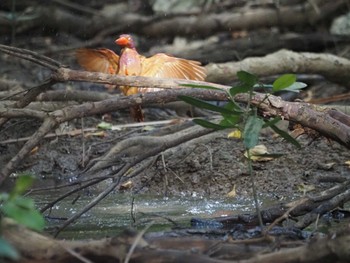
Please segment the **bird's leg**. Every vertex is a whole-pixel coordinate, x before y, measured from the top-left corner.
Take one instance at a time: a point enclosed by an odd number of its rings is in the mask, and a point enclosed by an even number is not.
[[[131,116],[132,115],[135,121],[139,122],[143,122],[144,120],[144,116],[143,111],[140,105],[136,105],[132,107],[130,107]]]

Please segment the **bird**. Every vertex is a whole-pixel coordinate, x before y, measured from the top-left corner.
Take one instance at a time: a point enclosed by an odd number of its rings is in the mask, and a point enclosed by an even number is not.
[[[163,53],[156,54],[150,57],[146,57],[139,54],[136,48],[135,43],[131,35],[127,34],[121,34],[114,42],[121,47],[120,57],[112,50],[104,48],[95,49],[81,48],[76,50],[76,57],[78,62],[85,70],[90,71],[121,75],[122,76],[141,76],[159,78],[182,79],[203,81],[206,77],[206,73],[205,69],[200,62],[176,57]],[[139,93],[154,92],[159,91],[159,88],[151,88],[129,87],[123,86],[119,87],[123,94],[127,96]],[[136,105],[131,108],[131,114],[134,118],[134,120],[139,122],[144,121],[144,116],[140,106]]]

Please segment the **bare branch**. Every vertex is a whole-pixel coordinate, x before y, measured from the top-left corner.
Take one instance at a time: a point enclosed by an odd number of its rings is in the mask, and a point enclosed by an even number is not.
[[[58,29],[64,32],[68,32],[85,38],[95,36],[103,30],[107,29],[110,34],[122,32],[129,32],[131,27],[135,33],[140,33],[149,37],[176,36],[174,35],[193,36],[209,36],[215,33],[224,31],[229,32],[237,30],[252,29],[278,26],[285,27],[292,26],[313,25],[329,17],[336,12],[347,7],[347,1],[339,0],[333,1],[317,1],[317,9],[315,9],[314,1],[302,1],[300,4],[292,6],[287,5],[269,6],[255,6],[252,8],[247,5],[241,8],[235,8],[226,12],[216,13],[204,13],[172,15],[164,16],[160,14],[151,16],[145,15],[141,15],[127,11],[127,6],[121,5],[112,16],[103,16],[101,12],[88,12],[95,14],[86,19],[86,15],[80,15],[75,12],[69,12],[65,9],[55,6],[45,5],[41,5],[34,9],[35,17],[31,22],[35,25],[40,25],[44,20],[47,27]],[[17,21],[21,25],[27,21]],[[9,26],[8,20],[3,26]],[[185,30],[177,30],[182,27]]]
[[[350,60],[331,54],[321,54],[305,52],[298,53],[296,52],[285,50],[280,50],[280,51],[261,57],[253,57],[247,58],[239,62],[232,62],[217,64],[210,64],[206,66],[207,72],[208,72],[207,81],[221,83],[231,83],[233,79],[236,79],[236,73],[241,70],[247,71],[258,76],[268,76],[276,74],[293,73],[319,74],[336,83],[347,85],[350,83],[350,77],[348,73],[350,70]]]
[[[4,53],[24,59],[40,65],[44,67],[48,68],[52,70],[57,70],[58,68],[63,66],[62,64],[48,57],[44,56],[32,51],[4,45],[0,44],[0,51],[4,52]]]

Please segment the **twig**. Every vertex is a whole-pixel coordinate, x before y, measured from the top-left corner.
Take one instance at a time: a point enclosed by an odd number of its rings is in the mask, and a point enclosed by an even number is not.
[[[90,14],[96,16],[102,16],[100,13],[95,10],[88,7],[86,6],[88,5],[81,5],[69,2],[70,1],[60,0],[54,0],[52,1],[65,7],[66,7],[70,8],[75,11],[84,12],[88,14]]]
[[[16,108],[23,108],[29,104],[33,101],[34,101],[37,96],[51,86],[56,83],[56,81],[51,79],[47,80],[42,84],[29,89],[25,95],[11,107]],[[0,118],[0,126],[7,122],[8,118],[4,117],[2,118]]]
[[[289,217],[290,213],[295,209],[301,205],[307,202],[308,200],[304,198],[299,200],[294,203],[293,204],[284,214],[276,219],[263,231],[263,235],[267,235],[271,230],[274,226],[278,224]]]
[[[350,189],[347,190],[335,196],[328,200],[323,202],[318,206],[310,212],[307,214],[300,220],[295,224],[295,227],[302,229],[308,226],[313,222],[317,220],[317,217],[319,217],[319,215],[322,215],[327,212],[350,200]]]
[[[86,184],[81,185],[81,186],[70,191],[64,194],[57,198],[53,201],[47,204],[42,208],[40,210],[41,213],[45,212],[48,209],[52,207],[57,203],[69,196],[84,189],[88,187],[96,184],[102,181],[111,178],[109,177],[99,177],[101,178],[96,178],[90,182]],[[77,181],[76,185],[78,183]]]
[[[32,51],[24,49],[13,47],[8,46],[0,44],[0,51],[4,52],[4,53],[24,59],[52,70],[54,71],[63,66],[61,63],[54,60],[48,57],[44,56]]]
[[[251,182],[252,186],[253,193],[253,197],[255,205],[256,213],[258,218],[259,224],[261,228],[261,231],[263,231],[264,227],[259,203],[257,194],[257,190],[255,182],[255,174],[252,167],[252,162],[250,149],[246,148],[246,150],[248,157],[248,168]]]
[[[153,159],[151,159],[146,162],[137,169],[136,169],[130,173],[129,172],[132,167],[136,164],[142,162],[140,161],[150,156],[146,156],[146,157],[139,159],[137,159],[130,163],[127,163],[121,166],[118,170],[116,174],[112,177],[113,181],[112,184],[101,192],[100,194],[91,201],[77,213],[75,214],[71,217],[59,228],[55,234],[56,237],[63,229],[64,229],[70,224],[80,217],[83,214],[88,211],[97,204],[106,196],[112,191],[121,183],[122,179],[126,180],[135,176],[144,171],[148,164],[153,163]],[[124,176],[127,175],[129,176]]]
[[[201,145],[203,146],[207,149],[209,157],[210,171],[213,171],[213,158],[212,151],[210,147],[204,144]]]
[[[163,152],[160,154],[164,170],[164,190],[163,194],[164,196],[168,196],[168,184],[169,186],[168,180],[167,169],[165,161],[164,153]]]
[[[78,253],[72,249],[66,246],[62,243],[61,242],[57,242],[57,245],[61,246],[61,247],[75,258],[84,263],[94,263],[94,262],[83,256]]]
[[[82,143],[82,167],[85,167],[85,158],[86,150],[85,135],[84,118],[81,118],[81,128],[82,126],[81,132],[82,130],[81,134],[82,136],[81,135]]]
[[[154,223],[155,222],[152,222],[146,226],[142,231],[138,233],[134,241],[127,254],[125,258],[124,263],[128,263],[130,259],[132,254],[137,246],[141,240],[142,237],[145,233]]]
[[[70,217],[65,223],[58,228],[54,235],[56,237],[63,230],[69,225],[79,218],[81,215],[88,211],[97,204],[103,199],[119,185],[120,179],[119,177],[118,179],[111,184],[103,191],[92,200],[79,212]],[[122,168],[122,169],[118,174],[122,175],[126,173],[131,167],[132,166],[127,165]]]
[[[185,182],[176,172],[171,169],[172,168],[167,167],[167,170],[171,172],[181,183],[185,184]]]

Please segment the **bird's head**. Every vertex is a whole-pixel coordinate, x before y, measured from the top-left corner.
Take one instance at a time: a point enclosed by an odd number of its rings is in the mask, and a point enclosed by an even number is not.
[[[127,34],[124,34],[120,35],[118,39],[115,40],[115,43],[120,46],[122,47],[135,48],[135,45],[133,40],[131,36]]]

